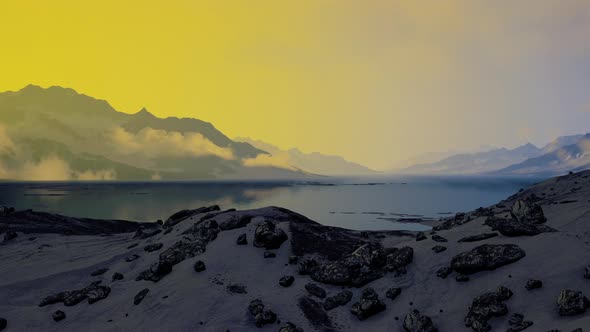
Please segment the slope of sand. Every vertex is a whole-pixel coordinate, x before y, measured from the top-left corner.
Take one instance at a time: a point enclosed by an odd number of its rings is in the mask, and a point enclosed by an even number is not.
[[[507,216],[512,205],[519,199],[535,197],[547,219],[546,225],[558,231],[531,236],[506,237],[502,235],[478,242],[457,243],[461,237],[492,232],[491,228],[483,224],[487,217],[469,213],[473,221],[436,233],[447,239],[448,243],[436,243],[427,232],[427,240],[417,241],[412,232],[360,232],[322,226],[290,211],[272,207],[247,211],[219,211],[195,213],[172,227],[172,231],[141,239],[130,233],[103,235],[63,235],[63,229],[55,233],[21,233],[0,245],[0,316],[8,321],[7,331],[275,331],[289,321],[306,331],[401,331],[404,318],[413,308],[430,317],[439,331],[472,331],[463,322],[474,297],[503,285],[515,293],[506,303],[510,312],[506,315],[491,319],[492,331],[507,331],[510,314],[519,313],[535,323],[525,331],[573,330],[580,327],[590,331],[590,310],[574,316],[559,316],[556,300],[562,289],[579,290],[590,298],[590,279],[584,278],[584,270],[590,263],[590,172],[582,172],[540,183],[489,208],[495,217]],[[388,273],[360,288],[319,284],[331,297],[345,288],[353,292],[352,302],[330,311],[319,323],[303,313],[298,303],[303,296],[321,303],[321,299],[311,296],[303,286],[313,281],[309,275],[298,275],[298,264],[287,264],[291,255],[314,257],[321,263],[338,258],[369,242],[382,244],[384,248],[408,246],[414,249],[413,262],[406,266],[407,274]],[[174,265],[172,271],[157,282],[134,279],[158,260],[158,255],[179,241],[193,241],[182,233],[207,216],[220,225],[233,218],[247,216],[253,218],[245,227],[223,230],[207,245],[205,252]],[[436,276],[437,270],[448,265],[455,255],[486,243],[493,244],[517,244],[527,255],[517,262],[493,270],[471,274],[469,282],[456,282],[454,273],[444,280]],[[84,288],[96,279],[112,289],[108,297],[92,304],[83,301],[73,307],[60,303],[39,307],[41,300],[58,292]],[[265,220],[272,220],[290,238],[274,251],[276,258],[264,258],[265,249],[253,246],[254,234],[258,225]],[[384,311],[362,321],[350,313],[351,307],[358,300],[363,288],[372,287],[387,306]],[[252,299],[261,299],[267,308],[276,313],[280,322],[257,328],[247,307]],[[528,279],[543,280],[543,288],[529,291],[524,286]],[[293,274],[296,282],[287,288],[278,285],[279,278]],[[391,287],[401,287],[403,293],[393,300],[386,298],[385,293]],[[247,290],[246,294],[230,293],[227,286],[241,283]],[[140,304],[134,306],[134,296],[147,287],[149,292]],[[162,242],[164,248],[151,252],[144,251],[145,245]],[[52,320],[55,310],[63,310],[67,317],[58,323]],[[205,263],[206,271],[195,272],[192,265],[199,260]],[[236,239],[243,233],[247,234],[248,245],[236,245]],[[115,271],[124,274],[124,280],[111,281]],[[436,245],[448,247],[446,251],[434,253],[431,248]],[[103,275],[91,276],[99,268],[109,268]],[[141,257],[127,263],[125,258],[135,254]],[[0,227],[9,228],[11,224],[0,219]]]

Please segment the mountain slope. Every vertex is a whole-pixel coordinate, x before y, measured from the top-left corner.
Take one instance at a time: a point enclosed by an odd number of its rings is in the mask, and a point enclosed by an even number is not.
[[[504,148],[496,149],[484,152],[460,154],[454,155],[433,163],[415,165],[402,170],[401,173],[412,174],[474,174],[483,173],[503,168],[541,154],[541,149],[529,143],[511,150]]]
[[[271,144],[258,140],[240,137],[234,140],[248,143],[260,149],[268,152],[279,162],[283,162],[298,169],[302,169],[315,174],[335,176],[360,175],[372,175],[377,174],[377,172],[357,163],[348,161],[339,156],[322,154],[317,152],[309,153],[305,153],[297,149],[283,150]]]
[[[499,170],[492,174],[511,175],[552,175],[563,174],[572,171],[580,171],[590,168],[590,133],[583,136],[580,135],[575,143],[561,147],[550,152],[537,157],[528,159],[522,162]],[[563,140],[568,142],[571,140]]]
[[[174,179],[237,178],[246,173],[246,177],[262,178],[267,175],[291,178],[307,177],[309,173],[286,167],[251,165],[251,160],[268,155],[265,151],[258,149],[247,143],[233,141],[208,122],[189,118],[158,118],[144,109],[134,115],[118,112],[108,102],[80,94],[72,89],[57,87],[44,88],[30,85],[18,91],[0,93],[0,134],[4,135],[12,150],[18,154],[18,158],[9,158],[10,154],[4,151],[0,170],[18,168],[16,164],[46,166],[45,159],[62,166],[63,172],[58,174],[63,178],[67,174],[85,174],[98,171],[93,165],[100,165],[101,169],[114,171],[106,174],[110,180],[115,173],[118,180],[148,180],[152,178]],[[41,161],[28,152],[35,145],[36,155],[42,156]],[[16,173],[5,171],[0,178],[10,178]],[[70,179],[83,178],[76,175]]]

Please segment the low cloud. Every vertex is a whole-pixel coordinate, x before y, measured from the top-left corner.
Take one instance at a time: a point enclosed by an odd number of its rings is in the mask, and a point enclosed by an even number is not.
[[[231,160],[235,159],[232,149],[228,148],[219,147],[199,133],[184,133],[148,128],[144,128],[135,134],[131,133],[120,127],[117,127],[112,130],[111,139],[117,154],[125,155],[137,154],[149,158],[195,156],[204,156],[213,155],[227,160]]]
[[[243,165],[249,167],[274,167],[286,169],[291,170],[298,170],[290,164],[290,155],[286,152],[280,152],[272,155],[260,154],[253,158],[248,158],[242,160]]]

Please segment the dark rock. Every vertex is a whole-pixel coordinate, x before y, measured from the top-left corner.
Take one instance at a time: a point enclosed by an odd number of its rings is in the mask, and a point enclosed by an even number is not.
[[[280,278],[279,283],[281,286],[286,287],[290,287],[293,283],[295,279],[293,276],[284,276]]]
[[[539,224],[545,223],[546,221],[542,208],[537,204],[531,201],[517,200],[514,204],[511,209],[511,216],[515,219],[522,223]]]
[[[585,269],[584,278],[589,279],[590,279],[590,266],[587,266]]]
[[[281,244],[287,240],[288,238],[286,234],[283,230],[279,228],[270,220],[266,220],[258,225],[255,231],[254,242],[254,246],[259,247],[264,247],[269,250],[272,249],[276,249],[280,248]]]
[[[154,236],[162,232],[163,231],[159,229],[155,229],[145,230],[140,228],[140,229],[137,230],[133,237],[133,238],[146,239]]]
[[[167,261],[159,260],[161,261],[156,262],[151,265],[149,269],[142,272],[140,274],[136,279],[137,281],[142,280],[149,280],[155,282],[157,282],[167,275],[172,271],[172,264]]]
[[[292,255],[293,256],[289,256],[288,264],[293,265],[298,264],[299,258],[300,257],[296,256]]]
[[[489,270],[493,270],[497,268],[517,261],[523,258],[526,254],[519,246],[511,244],[502,244],[498,245],[484,244],[473,249],[459,254],[452,259],[451,264],[452,269],[461,274],[471,274],[482,271]]]
[[[102,275],[108,271],[110,269],[106,268],[103,268],[99,269],[95,271],[90,274],[92,276],[97,276]]]
[[[459,282],[468,282],[470,280],[469,276],[461,274],[460,274],[456,276],[456,281]]]
[[[515,313],[509,318],[509,322],[510,328],[508,328],[507,332],[517,332],[522,331],[533,325],[533,321],[525,321],[523,315],[518,313]]]
[[[416,236],[415,240],[418,241],[426,240],[427,238],[424,232],[418,232],[416,235]]]
[[[430,317],[423,315],[417,310],[414,310],[405,317],[403,325],[405,331],[410,332],[436,332],[439,330],[435,326]]]
[[[286,324],[282,326],[279,330],[279,332],[304,332],[304,330],[300,328],[297,327],[297,326],[290,322],[287,322]]]
[[[305,286],[306,290],[311,294],[320,298],[325,298],[327,294],[325,290],[318,285],[313,283],[307,283]]]
[[[453,218],[447,220],[441,224],[433,227],[433,230],[437,231],[444,230],[448,230],[472,221],[472,219],[468,217],[463,213],[458,213],[460,214],[456,214]]]
[[[136,254],[133,254],[133,255],[126,257],[125,260],[127,262],[132,262],[140,258],[140,256]]]
[[[329,330],[332,326],[332,322],[330,318],[326,312],[320,304],[314,300],[308,297],[302,297],[298,299],[298,306],[308,321],[315,327],[320,330]]]
[[[256,326],[261,327],[265,325],[275,323],[277,319],[276,315],[273,311],[269,310],[265,310],[264,311],[265,307],[263,303],[260,299],[256,299],[251,301],[248,307],[250,314],[254,317]]]
[[[0,318],[0,331],[2,331],[7,327],[8,323],[6,319],[2,318]]]
[[[161,225],[159,226],[163,225],[163,220],[159,219],[156,221],[156,224]]]
[[[559,310],[559,314],[562,316],[568,316],[580,314],[584,313],[589,306],[590,308],[590,300],[588,300],[581,291],[563,290],[559,295],[557,303]]]
[[[315,270],[319,268],[319,264],[316,260],[311,258],[307,258],[300,262],[299,265],[298,273],[301,275],[307,275],[312,274]]]
[[[101,281],[95,281],[88,286],[82,289],[69,291],[64,291],[48,297],[44,298],[39,305],[39,307],[58,303],[63,302],[65,306],[73,306],[81,302],[86,299],[88,299],[88,303],[91,304],[103,299],[107,297],[110,293],[111,289],[106,286],[101,286]]]
[[[354,303],[350,312],[357,317],[361,321],[366,319],[384,310],[385,310],[386,306],[378,297],[377,293],[371,288],[365,288],[362,293],[359,302]]]
[[[121,273],[117,273],[119,272],[115,273],[114,273],[112,277],[112,281],[114,282],[115,281],[122,280],[124,279],[124,275]]]
[[[447,247],[442,246],[438,245],[433,247],[432,246],[432,250],[436,253],[439,253],[444,251],[447,250]]]
[[[391,252],[387,254],[386,259],[385,269],[390,272],[393,272],[402,268],[410,264],[413,260],[413,249],[410,247],[403,247],[399,249],[395,248],[391,249]]]
[[[247,290],[245,286],[241,284],[232,284],[227,286],[227,291],[234,294],[247,294]]]
[[[351,301],[353,294],[351,291],[345,290],[341,292],[335,295],[336,296],[327,297],[323,304],[323,308],[327,311],[329,311],[337,307],[346,305],[347,304]]]
[[[386,297],[392,300],[393,300],[396,298],[401,294],[402,290],[401,288],[389,288],[386,293]]]
[[[264,258],[275,258],[276,256],[277,255],[273,252],[269,251],[265,251],[264,254]]]
[[[131,245],[127,247],[127,249],[131,249],[138,246],[140,244],[138,243],[133,243],[135,244],[131,244]]]
[[[542,288],[543,284],[543,283],[541,280],[531,279],[526,282],[525,288],[530,291],[531,290],[535,289]]]
[[[60,310],[56,310],[52,315],[53,320],[56,322],[58,322],[66,318],[66,314],[62,311]]]
[[[199,260],[199,261],[196,262],[193,267],[196,273],[197,272],[201,272],[206,270],[206,267],[204,262]]]
[[[220,210],[219,206],[215,205],[207,207],[202,207],[197,209],[191,210],[182,210],[175,213],[166,220],[163,225],[164,229],[170,228],[179,223],[189,218],[194,215],[216,211]]]
[[[142,290],[137,294],[135,295],[134,300],[134,305],[139,305],[143,300],[149,292],[149,290],[150,289],[146,288]]]
[[[248,243],[247,238],[247,234],[243,233],[245,234],[242,234],[237,238],[236,243],[238,245],[247,245]]]
[[[438,270],[437,271],[437,277],[439,277],[445,279],[452,273],[452,268],[450,267],[443,267]]]
[[[495,232],[491,233],[486,233],[470,236],[464,237],[458,240],[458,242],[475,242],[491,238],[498,236],[499,234]]]
[[[365,244],[357,249],[351,254],[333,262],[328,262],[321,265],[311,273],[311,277],[315,281],[328,284],[360,287],[383,276],[383,269],[386,262],[386,258],[384,250],[378,245],[372,244]]]
[[[12,240],[16,238],[19,235],[14,231],[7,231],[4,235],[4,242],[7,242]]]
[[[238,216],[233,216],[228,220],[221,222],[219,226],[222,231],[225,231],[244,227],[248,225],[250,223],[253,218],[252,216],[240,215]]]
[[[190,228],[181,234],[188,236],[192,241],[202,241],[207,243],[216,239],[219,232],[221,231],[216,221],[212,219],[201,221],[196,223]]]
[[[205,252],[207,241],[196,240],[192,242],[179,241],[161,253],[160,253],[159,257],[160,261],[168,262],[173,265],[175,265],[187,259],[192,258],[196,256]]]
[[[487,218],[485,225],[490,226],[494,230],[499,231],[502,235],[510,237],[525,236],[534,236],[546,232],[555,232],[556,230],[552,228],[542,224],[525,223],[513,218],[514,219]]]
[[[449,241],[445,238],[439,235],[435,235],[437,234],[431,236],[432,240],[436,242],[440,242],[444,243]]]
[[[475,332],[486,332],[491,330],[491,327],[487,321],[493,317],[505,316],[508,312],[508,309],[504,301],[508,300],[513,294],[510,290],[504,287],[500,287],[494,292],[485,293],[474,298],[464,322],[467,327],[471,327]]]
[[[149,252],[153,252],[162,249],[163,245],[163,243],[156,243],[154,244],[150,244],[144,247],[144,251]]]

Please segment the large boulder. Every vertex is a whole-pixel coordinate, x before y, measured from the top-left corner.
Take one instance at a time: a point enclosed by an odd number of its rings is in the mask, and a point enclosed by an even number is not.
[[[405,318],[403,323],[403,327],[405,331],[410,332],[437,332],[438,330],[434,324],[431,318],[425,315],[420,314],[419,310],[414,310],[408,314]]]
[[[534,224],[541,224],[547,222],[543,212],[542,208],[537,204],[531,201],[521,200],[517,200],[513,205],[511,209],[511,216],[520,222]]]
[[[580,314],[585,313],[586,309],[590,307],[590,300],[584,296],[584,294],[580,291],[567,290],[563,290],[559,295],[557,302],[560,316],[568,316]]]
[[[259,247],[263,247],[267,249],[277,249],[289,238],[284,231],[276,226],[271,220],[266,220],[258,225],[255,231],[254,242],[254,246]]]
[[[525,257],[526,253],[519,246],[512,244],[500,244],[496,245],[488,244],[484,244],[473,249],[459,254],[452,259],[451,264],[451,268],[455,271],[462,274],[471,274],[482,271],[489,270],[493,270],[497,268],[517,261]]]
[[[356,316],[361,321],[366,319],[380,312],[385,310],[386,306],[379,298],[376,292],[371,288],[364,289],[358,302],[354,303],[351,309],[351,313]]]
[[[464,321],[466,326],[471,328],[477,332],[487,332],[491,330],[491,327],[487,321],[493,317],[505,316],[508,312],[508,308],[504,301],[508,300],[513,295],[512,291],[504,287],[499,287],[495,292],[488,292],[478,296],[473,300]]]

